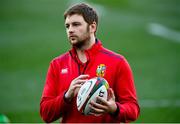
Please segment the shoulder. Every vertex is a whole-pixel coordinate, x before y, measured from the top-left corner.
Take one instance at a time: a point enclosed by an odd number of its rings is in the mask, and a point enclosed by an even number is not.
[[[105,55],[105,56],[109,56],[108,57],[109,62],[113,63],[113,65],[116,65],[116,70],[117,68],[123,72],[131,72],[132,71],[128,61],[127,60],[123,55],[117,53],[110,50],[106,48],[103,48],[101,51],[101,53]]]
[[[65,52],[67,53],[64,53],[56,57],[52,60],[51,59],[51,63],[58,63],[67,61],[70,55],[69,52]]]
[[[102,50],[101,48],[100,53],[107,57],[111,58],[112,59],[121,60],[125,59],[123,55],[117,53],[106,48],[102,47]]]
[[[116,68],[116,69],[125,71],[130,70],[131,70],[130,66],[126,58],[122,55],[110,50],[106,48],[102,48],[100,51],[101,57],[102,55],[104,59],[105,57],[108,62],[109,63]]]

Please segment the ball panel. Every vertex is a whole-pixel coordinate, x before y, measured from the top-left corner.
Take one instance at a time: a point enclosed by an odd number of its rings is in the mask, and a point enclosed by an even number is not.
[[[89,104],[91,101],[98,102],[97,100],[97,96],[101,97],[107,100],[107,97],[108,95],[106,87],[104,85],[102,86],[97,90],[96,89],[96,93],[95,91],[94,93],[90,98],[87,103],[83,112],[86,116],[87,114],[88,116],[89,112],[91,112],[91,110],[89,106]]]
[[[104,78],[98,77],[97,76],[97,80],[90,94],[92,96],[97,89],[102,86],[105,85],[105,86],[107,90],[109,86],[107,82]]]
[[[77,100],[76,101],[78,110],[80,110],[85,102],[86,102],[87,98],[89,95],[96,81],[96,79],[92,79],[87,81],[86,81],[82,86],[79,91],[77,96]]]

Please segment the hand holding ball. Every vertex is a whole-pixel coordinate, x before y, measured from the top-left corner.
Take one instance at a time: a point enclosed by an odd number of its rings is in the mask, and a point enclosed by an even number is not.
[[[107,100],[108,94],[107,90],[109,87],[108,83],[104,78],[100,77],[96,77],[94,78],[93,78],[85,82],[80,89],[77,96],[77,102],[76,100],[78,111],[79,111],[86,115],[88,115],[91,111],[90,107],[89,106],[90,101],[99,102],[97,101],[96,100],[97,96],[101,97]]]

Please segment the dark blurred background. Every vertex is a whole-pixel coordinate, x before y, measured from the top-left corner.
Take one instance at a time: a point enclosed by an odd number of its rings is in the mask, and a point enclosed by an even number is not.
[[[137,92],[141,109],[141,114],[139,118],[136,122],[179,122],[180,108],[180,53],[180,0],[85,0],[12,0],[0,0],[0,113],[5,115],[9,118],[10,122],[43,122],[40,117],[39,112],[39,105],[47,71],[50,61],[55,57],[67,51],[70,47],[65,32],[63,14],[69,5],[81,2],[87,2],[96,8],[100,16],[100,18],[97,37],[102,40],[104,46],[125,56],[131,65],[134,75]]]

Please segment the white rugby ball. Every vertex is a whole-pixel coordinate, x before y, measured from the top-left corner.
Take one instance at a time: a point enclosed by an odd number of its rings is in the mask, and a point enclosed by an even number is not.
[[[109,87],[108,83],[104,78],[100,77],[96,77],[91,79],[90,79],[83,84],[78,93],[76,103],[77,103],[77,107],[78,111],[82,112],[84,115],[88,115],[91,111],[90,107],[89,106],[90,101],[99,102],[96,100],[97,96],[98,96],[102,97],[107,100],[108,93],[107,90]]]

